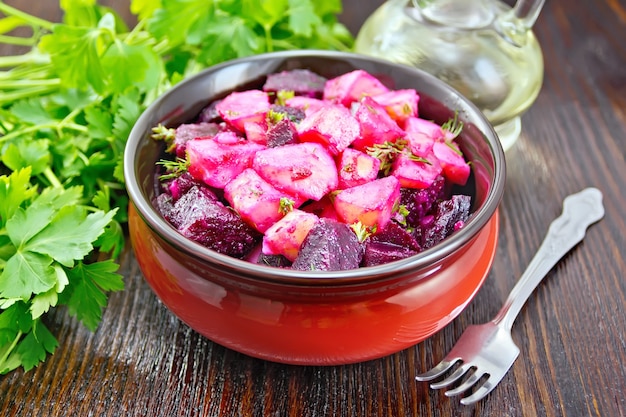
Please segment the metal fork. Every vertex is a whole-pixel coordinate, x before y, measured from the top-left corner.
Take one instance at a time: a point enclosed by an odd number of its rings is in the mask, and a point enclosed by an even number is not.
[[[429,385],[433,390],[448,387],[460,380],[461,384],[445,392],[446,397],[462,394],[471,389],[473,392],[459,401],[466,406],[476,402],[488,395],[502,379],[521,352],[511,337],[511,327],[522,307],[537,286],[562,257],[584,238],[587,227],[601,219],[604,215],[601,192],[595,188],[588,188],[564,198],[562,214],[552,222],[541,246],[512,290],[502,308],[492,320],[484,324],[469,326],[446,357],[432,369],[415,377],[419,381],[428,381],[438,378],[453,368],[454,364],[461,363],[450,375],[441,381]]]

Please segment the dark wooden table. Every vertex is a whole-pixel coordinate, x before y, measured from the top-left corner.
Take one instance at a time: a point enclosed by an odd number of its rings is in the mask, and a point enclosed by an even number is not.
[[[159,303],[141,276],[130,250],[121,261],[127,289],[111,296],[101,327],[93,334],[60,310],[51,315],[51,326],[61,343],[56,353],[41,366],[26,373],[19,370],[0,378],[0,416],[13,416],[493,416],[626,416],[626,264],[623,257],[626,252],[626,6],[622,0],[547,1],[534,30],[544,50],[546,65],[544,86],[534,106],[523,116],[523,136],[507,154],[508,179],[501,207],[501,227],[496,259],[488,279],[471,304],[444,330],[417,346],[381,359],[348,366],[322,367],[288,366],[250,358],[208,341],[180,322]],[[513,337],[521,349],[521,356],[495,391],[477,405],[465,407],[413,378],[446,353],[468,325],[489,320],[494,315],[537,248],[550,222],[560,214],[563,197],[592,185],[603,191],[606,217],[588,230],[587,237],[553,270],[527,303],[513,328]],[[343,20],[354,32],[381,1],[344,0]],[[60,18],[56,1],[12,1],[7,2],[51,18]],[[128,8],[128,1],[107,1],[123,12]]]

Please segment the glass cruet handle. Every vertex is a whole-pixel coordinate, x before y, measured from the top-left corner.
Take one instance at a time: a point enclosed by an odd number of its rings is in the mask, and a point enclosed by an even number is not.
[[[517,0],[513,8],[506,13],[504,13],[496,19],[495,24],[496,29],[509,41],[514,44],[522,47],[525,43],[527,31],[533,26],[537,19],[546,0]]]

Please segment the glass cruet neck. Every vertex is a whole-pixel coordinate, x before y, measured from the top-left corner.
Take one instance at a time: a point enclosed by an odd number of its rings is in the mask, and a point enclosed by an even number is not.
[[[517,0],[512,8],[508,6],[500,0],[411,0],[412,4],[422,18],[436,24],[448,27],[468,30],[492,27],[507,41],[517,46],[523,46],[526,41],[528,32],[536,21],[546,0]]]
[[[492,0],[412,0],[413,5],[419,12],[421,16],[431,22],[444,26],[462,29],[477,29],[486,27],[492,24],[496,16]]]
[[[497,31],[510,42],[519,46],[523,46],[526,40],[526,35],[537,19],[546,0],[517,0],[513,8],[505,13],[502,14],[495,20],[494,25]]]

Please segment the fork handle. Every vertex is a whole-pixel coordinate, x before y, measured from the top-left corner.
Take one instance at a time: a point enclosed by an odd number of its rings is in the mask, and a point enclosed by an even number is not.
[[[506,328],[510,330],[515,319],[528,298],[543,279],[559,260],[583,239],[587,228],[592,224],[600,220],[604,215],[604,208],[602,202],[602,194],[597,188],[587,188],[580,192],[566,197],[563,202],[563,213],[551,223],[547,233],[537,252],[512,290],[503,306],[492,321],[499,326]]]

